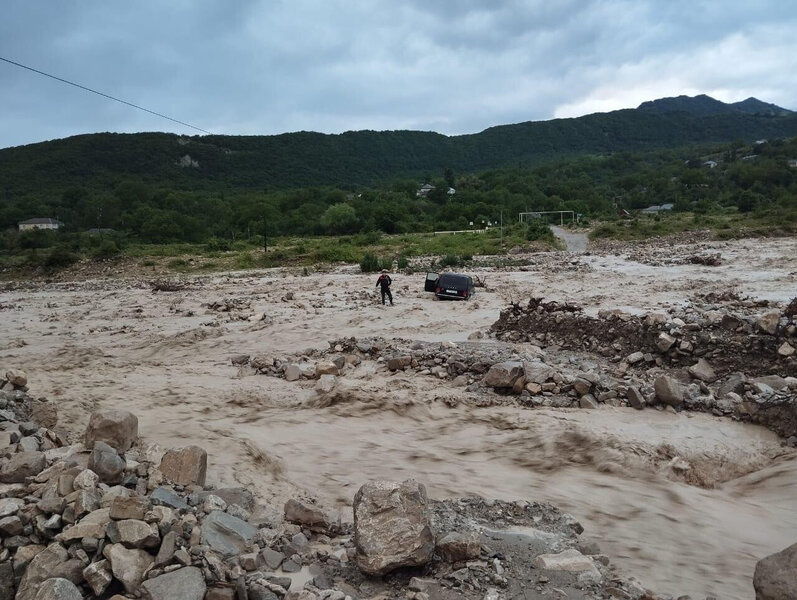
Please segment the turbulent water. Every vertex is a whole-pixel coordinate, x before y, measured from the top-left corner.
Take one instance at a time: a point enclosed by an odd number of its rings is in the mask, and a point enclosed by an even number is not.
[[[28,373],[32,393],[58,402],[62,425],[79,435],[94,407],[122,407],[137,413],[145,442],[169,446],[197,444],[209,449],[209,480],[220,485],[247,485],[275,506],[300,490],[345,509],[359,486],[370,478],[415,478],[426,484],[433,498],[478,494],[486,497],[548,501],[575,515],[614,563],[655,591],[745,600],[753,596],[751,581],[756,560],[797,541],[797,459],[770,431],[707,415],[603,408],[595,411],[478,407],[448,382],[426,376],[391,375],[371,361],[346,376],[343,388],[331,397],[318,398],[311,382],[292,383],[233,368],[228,358],[238,353],[295,353],[343,336],[378,336],[430,340],[462,340],[475,331],[486,331],[508,300],[537,295],[581,301],[592,310],[622,306],[639,311],[684,302],[699,281],[703,292],[725,290],[730,282],[743,293],[753,293],[766,272],[765,296],[776,300],[794,292],[796,280],[791,259],[797,247],[793,239],[753,243],[748,241],[719,246],[729,265],[725,272],[706,266],[651,267],[610,257],[536,256],[537,265],[526,271],[482,271],[488,286],[470,303],[433,302],[422,290],[423,276],[394,276],[395,307],[382,308],[373,290],[374,278],[342,270],[305,277],[287,272],[229,278],[211,277],[178,294],[152,293],[146,285],[109,282],[53,286],[0,293],[0,367],[20,367]],[[239,315],[209,311],[202,303],[233,297],[250,306],[244,317],[266,312],[266,321],[239,320]],[[584,269],[573,271],[572,260],[584,261]]]

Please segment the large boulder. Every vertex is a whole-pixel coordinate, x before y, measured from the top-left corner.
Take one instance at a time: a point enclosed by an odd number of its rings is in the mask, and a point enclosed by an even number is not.
[[[44,550],[40,552],[33,558],[25,571],[19,585],[16,597],[17,600],[34,600],[36,596],[36,592],[41,583],[49,578],[58,576],[60,566],[67,561],[69,557],[67,549],[59,543],[53,543]]]
[[[13,455],[11,458],[0,470],[0,483],[24,483],[26,478],[38,475],[46,466],[46,459],[44,453],[36,451],[22,452]]]
[[[753,583],[756,594],[756,600],[792,600],[797,598],[797,543],[779,552],[763,558],[757,563],[754,574]]]
[[[684,393],[682,385],[678,381],[671,377],[667,376],[659,376],[654,383],[654,388],[657,399],[666,404],[676,407],[680,406],[683,402],[684,398]]]
[[[160,537],[158,527],[156,524],[134,519],[126,519],[124,520],[112,521],[108,524],[106,534],[112,543],[120,543],[129,548],[157,548],[160,544]]]
[[[766,313],[757,319],[756,324],[760,331],[771,335],[775,335],[777,331],[780,319],[780,313],[776,311]]]
[[[506,361],[492,365],[485,376],[484,381],[485,385],[496,388],[512,388],[518,378],[524,374],[523,364],[518,361]]]
[[[27,376],[25,372],[21,370],[12,368],[6,371],[5,377],[11,384],[15,386],[20,387],[26,386],[28,381]]]
[[[325,530],[330,525],[329,520],[325,512],[318,506],[306,500],[293,498],[287,501],[284,507],[285,520],[291,523],[307,526],[312,529]]]
[[[68,580],[63,578],[50,578],[40,584],[35,596],[35,600],[82,600],[82,595],[79,589],[75,584]]]
[[[479,558],[481,551],[481,544],[477,535],[473,534],[466,535],[461,533],[453,532],[446,535],[436,543],[437,551],[443,559],[449,562],[460,562]]]
[[[399,567],[420,566],[429,562],[433,556],[435,545],[428,509],[428,502],[425,487],[414,480],[409,480],[401,483],[386,481],[372,481],[362,486],[355,495],[354,506],[355,545],[358,552],[357,561],[359,568],[365,573],[373,575],[383,575]]]
[[[120,544],[109,544],[103,550],[104,557],[109,560],[114,577],[121,582],[128,593],[133,593],[138,591],[144,579],[145,574],[155,560],[147,551],[140,549],[129,549]]]
[[[141,587],[142,597],[146,600],[202,600],[206,592],[206,586],[205,579],[200,569],[196,567],[186,567],[155,577],[144,582]]]
[[[688,370],[691,376],[701,381],[709,383],[714,382],[717,378],[715,371],[709,363],[704,359],[700,358],[697,363],[689,367]]]
[[[201,526],[201,542],[209,547],[214,551],[224,556],[231,556],[243,553],[249,548],[257,530],[254,526],[236,517],[220,511],[213,511],[203,519]]]
[[[136,416],[128,411],[118,410],[101,410],[95,412],[91,415],[85,435],[85,445],[90,449],[94,447],[95,442],[102,441],[114,448],[117,452],[124,453],[132,446],[138,436],[138,420]]]
[[[160,464],[160,470],[166,479],[178,485],[188,486],[193,485],[205,486],[207,467],[207,452],[199,446],[189,446],[181,449],[171,449],[164,454]]]
[[[574,549],[569,549],[557,554],[543,554],[536,557],[534,564],[537,568],[556,571],[563,571],[581,573],[586,573],[596,578],[600,578],[600,573],[591,558]]]
[[[118,454],[116,449],[110,445],[102,441],[97,440],[89,457],[88,468],[97,475],[102,483],[111,484],[116,484],[121,483],[124,477],[124,471],[126,464],[125,460]]]

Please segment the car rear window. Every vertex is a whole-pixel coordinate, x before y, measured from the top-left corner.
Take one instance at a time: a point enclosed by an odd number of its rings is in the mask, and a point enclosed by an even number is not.
[[[441,287],[446,287],[458,289],[465,289],[468,285],[467,277],[462,275],[448,274],[441,274],[438,285]]]

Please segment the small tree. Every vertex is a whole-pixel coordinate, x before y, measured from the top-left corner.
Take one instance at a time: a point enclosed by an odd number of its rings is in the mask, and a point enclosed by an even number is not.
[[[325,230],[330,234],[345,234],[352,233],[356,230],[357,224],[357,217],[355,209],[349,204],[344,202],[331,205],[324,213],[321,217],[320,221]]]

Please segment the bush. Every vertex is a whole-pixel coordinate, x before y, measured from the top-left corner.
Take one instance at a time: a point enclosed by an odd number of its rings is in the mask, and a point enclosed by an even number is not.
[[[603,224],[596,228],[591,232],[589,237],[594,239],[605,238],[613,238],[617,236],[619,232],[619,230],[617,226],[613,224]]]
[[[119,247],[115,241],[110,239],[104,239],[93,253],[95,257],[100,259],[111,258],[118,255],[121,252]]]
[[[173,259],[167,262],[167,267],[171,269],[181,269],[187,267],[187,262],[183,259],[177,258],[179,259]]]
[[[384,269],[390,271],[393,269],[393,262],[392,258],[387,258],[379,260],[379,265],[380,269]]]
[[[461,260],[459,256],[451,254],[447,254],[439,260],[440,267],[455,267],[461,265]]]
[[[381,267],[380,266],[380,262],[377,256],[369,252],[364,255],[364,256],[360,263],[361,272],[366,273],[379,271]]]
[[[527,223],[526,236],[527,241],[534,241],[544,239],[552,239],[553,235],[551,230],[547,223],[541,219],[532,219]]]
[[[236,267],[240,269],[247,269],[254,268],[256,263],[254,258],[250,252],[242,252],[237,256],[236,261]]]
[[[230,241],[214,237],[209,239],[205,246],[206,251],[210,252],[229,251],[231,246]]]
[[[68,267],[79,260],[79,256],[76,254],[62,247],[54,247],[45,257],[43,264],[47,269],[56,269]]]
[[[402,255],[398,257],[397,264],[398,269],[403,270],[403,269],[407,269],[409,267],[409,263],[407,257]]]
[[[461,255],[461,258],[463,262],[468,262],[473,260],[473,255],[470,253],[465,253]]]

